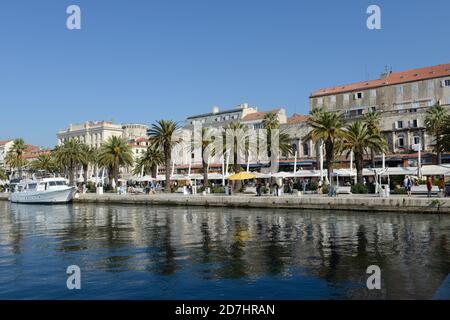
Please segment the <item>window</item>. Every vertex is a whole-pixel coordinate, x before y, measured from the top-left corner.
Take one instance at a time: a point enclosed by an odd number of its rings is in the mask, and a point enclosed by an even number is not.
[[[344,102],[347,103],[349,102],[349,95],[348,94],[344,94],[343,97]]]
[[[418,126],[418,121],[416,118],[415,120],[411,120],[410,123],[410,127],[413,128],[417,128]]]
[[[442,87],[450,87],[450,79],[446,80],[443,80],[442,83]]]
[[[305,156],[309,156],[309,145],[307,142],[303,144],[303,155]]]
[[[372,106],[371,108],[371,112],[376,112],[377,110],[376,106]]]
[[[434,89],[434,84],[433,80],[428,80],[427,83],[428,95],[431,96],[433,95]]]
[[[397,101],[402,101],[403,99],[403,92],[404,90],[403,85],[398,85],[396,88],[396,93]]]
[[[414,136],[413,139],[413,144],[417,145],[421,143],[421,140],[419,136]]]
[[[395,126],[397,130],[398,129],[403,129],[403,122],[404,121],[401,120],[397,121]]]
[[[317,98],[317,104],[318,106],[322,106],[323,104],[323,98]]]
[[[331,96],[330,99],[330,104],[331,106],[335,106],[336,104],[336,96]]]
[[[358,92],[354,94],[354,100],[359,100],[363,98],[363,94],[362,92]]]
[[[405,139],[403,135],[400,135],[397,140],[397,144],[398,148],[404,148],[405,144]]]
[[[375,98],[376,98],[377,94],[377,92],[374,88],[374,90],[371,90],[370,93],[370,97]]]

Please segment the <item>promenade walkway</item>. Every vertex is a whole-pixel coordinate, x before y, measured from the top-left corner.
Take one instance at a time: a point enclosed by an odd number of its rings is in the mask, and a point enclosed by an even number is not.
[[[424,196],[417,195],[410,198],[402,195],[393,195],[387,198],[381,198],[376,195],[340,195],[337,197],[329,197],[325,195],[305,195],[301,196],[293,195],[286,195],[279,197],[272,196],[236,195],[231,196],[219,195],[192,195],[170,194],[144,195],[129,195],[105,194],[101,195],[93,194],[78,194],[74,200],[75,203],[88,203],[147,205],[203,206],[220,207],[263,208],[273,208],[296,209],[350,211],[377,212],[422,213],[431,213],[450,214],[450,198],[428,198]],[[0,200],[8,200],[8,194],[0,194]]]

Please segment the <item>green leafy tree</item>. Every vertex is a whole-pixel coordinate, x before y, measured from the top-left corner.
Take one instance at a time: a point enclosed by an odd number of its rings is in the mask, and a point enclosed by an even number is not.
[[[176,134],[180,126],[175,122],[171,120],[159,120],[154,125],[153,123],[149,131],[150,141],[151,145],[162,150],[163,154],[165,167],[166,185],[165,192],[170,192],[171,180],[170,181],[171,174],[170,170],[172,162],[172,151],[174,147],[182,141],[181,138],[177,138]]]
[[[378,112],[369,112],[371,113],[367,113],[364,117],[364,122],[367,126],[368,131],[369,129],[370,134],[376,135],[380,135],[381,114]],[[372,168],[375,168],[375,150],[370,150],[370,154],[371,158]]]
[[[10,167],[11,169],[16,170],[19,172],[19,178],[22,178],[23,174],[23,167],[25,167],[27,162],[24,158],[24,154],[27,148],[27,146],[22,138],[17,138],[19,139],[14,140],[13,144],[11,148],[7,154],[5,158],[5,161],[6,165]]]
[[[437,160],[438,164],[442,164],[441,156],[448,141],[444,139],[445,132],[448,128],[448,124],[450,120],[448,112],[446,108],[439,104],[436,104],[427,111],[425,122],[426,129],[429,134],[435,137],[435,142],[434,149],[437,156]]]
[[[52,154],[42,154],[36,159],[31,162],[30,167],[33,171],[43,171],[50,174],[56,173],[58,171],[58,167]]]
[[[364,155],[368,154],[370,149],[376,152],[382,152],[386,150],[387,146],[387,142],[382,138],[380,134],[374,133],[370,130],[367,124],[360,121],[356,121],[347,126],[342,135],[342,139],[336,144],[340,152],[346,152],[348,157],[352,151],[354,155],[357,174],[357,179],[358,183],[363,183],[363,167]]]
[[[315,109],[310,114],[308,121],[312,128],[310,135],[313,141],[323,141],[325,146],[325,155],[329,181],[331,181],[331,176],[332,174],[335,156],[335,145],[342,137],[344,124],[342,114],[325,111],[322,109]]]
[[[134,170],[134,174],[137,175],[141,174],[142,171],[145,175],[151,174],[152,178],[156,178],[157,174],[157,166],[164,164],[164,158],[163,154],[160,149],[153,146],[149,146],[144,154],[138,159]]]
[[[82,165],[85,160],[85,156],[82,145],[78,140],[74,139],[70,139],[55,148],[54,153],[56,163],[60,168],[64,172],[69,175],[69,181],[70,185],[75,185],[75,175],[77,171]]]
[[[100,165],[109,168],[115,182],[117,183],[119,178],[119,172],[121,167],[132,166],[134,161],[132,152],[131,148],[125,140],[120,137],[112,136],[102,145],[99,151],[98,158]]]
[[[264,117],[262,122],[262,126],[267,132],[267,145],[268,149],[267,151],[270,159],[272,156],[272,146],[274,142],[273,139],[277,140],[279,152],[283,154],[288,155],[292,154],[293,150],[291,143],[291,138],[288,133],[280,128],[280,124],[277,113],[272,112],[268,112]]]

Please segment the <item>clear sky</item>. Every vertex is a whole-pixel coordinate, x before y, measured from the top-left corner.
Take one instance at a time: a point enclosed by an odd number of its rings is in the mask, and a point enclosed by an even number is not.
[[[411,1],[407,0],[302,1],[298,0],[89,0],[42,0],[38,1],[0,0],[0,139],[22,137],[29,143],[52,147],[56,142],[56,132],[70,124],[90,120],[112,120],[120,123],[135,122],[148,124],[163,118],[183,121],[186,116],[210,111],[215,104],[225,109],[246,102],[263,110],[284,106],[289,113],[308,113],[308,95],[316,89],[378,77],[387,64],[396,71],[450,62],[449,24],[450,18],[450,0]],[[382,31],[369,31],[366,26],[366,9],[372,3],[382,8]],[[66,7],[72,4],[80,5],[82,15],[82,29],[69,31],[66,27]]]

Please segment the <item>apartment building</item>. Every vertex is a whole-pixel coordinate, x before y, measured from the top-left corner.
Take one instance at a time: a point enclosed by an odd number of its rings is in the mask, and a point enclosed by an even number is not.
[[[0,168],[5,168],[5,160],[6,156],[11,148],[12,148],[14,141],[12,140],[2,140],[4,141],[0,141]]]
[[[351,121],[362,118],[366,113],[376,111],[381,113],[382,117],[381,130],[389,144],[389,149],[392,154],[406,153],[416,151],[420,144],[424,152],[431,152],[434,141],[425,131],[425,120],[427,109],[438,103],[450,109],[450,63],[435,66],[416,69],[400,72],[384,72],[379,79],[321,89],[313,93],[310,97],[310,109],[321,108],[335,112],[342,112],[347,120]]]
[[[102,143],[103,143],[113,136],[120,137],[128,141],[147,137],[148,126],[141,124],[114,124],[113,122],[103,121],[90,121],[80,124],[71,124],[66,130],[62,130],[57,133],[58,145],[59,145],[68,140],[75,139],[92,147],[100,147]]]

